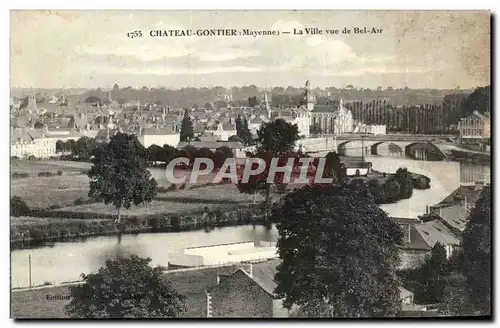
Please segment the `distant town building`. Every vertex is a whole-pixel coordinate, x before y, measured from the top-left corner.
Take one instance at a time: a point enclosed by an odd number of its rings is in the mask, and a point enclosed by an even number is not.
[[[369,134],[378,135],[385,135],[386,133],[386,125],[368,125],[360,123],[355,127],[353,133]]]
[[[178,143],[177,149],[181,150],[187,146],[191,146],[197,148],[207,148],[214,152],[219,148],[224,146],[229,148],[233,153],[234,158],[242,158],[246,157],[244,145],[238,141],[194,141],[188,142],[182,141]]]
[[[465,139],[490,139],[490,121],[489,113],[486,115],[481,114],[475,110],[472,115],[461,119],[458,124],[458,129],[460,133],[460,138]]]
[[[320,130],[321,134],[339,134],[352,133],[354,124],[353,123],[353,116],[351,110],[345,107],[342,97],[340,100],[329,105],[319,105],[311,104],[311,101],[315,101],[315,98],[309,96],[310,91],[309,83],[306,83],[306,89],[304,92],[302,99],[307,101],[307,107],[310,111],[311,115],[311,120],[312,126],[316,127]]]
[[[222,124],[224,123],[220,123],[217,125],[217,129],[212,133],[216,136],[222,141],[228,141],[229,137],[237,135],[236,125],[230,123]]]
[[[180,141],[180,133],[174,131],[169,128],[144,128],[138,136],[139,141],[146,149],[152,145],[156,145],[162,147],[165,145],[168,145],[172,147],[177,147]]]

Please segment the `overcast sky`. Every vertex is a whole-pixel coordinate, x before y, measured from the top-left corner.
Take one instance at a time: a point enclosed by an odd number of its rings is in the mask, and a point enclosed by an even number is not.
[[[255,84],[260,87],[284,86],[302,86],[307,78],[313,87],[336,86],[374,87],[381,86],[420,88],[468,88],[490,84],[490,18],[488,12],[479,12],[329,11],[255,11],[251,12],[233,11],[204,12],[154,11],[65,11],[33,12],[11,12],[11,86],[48,88],[71,87],[107,87],[117,83],[122,87],[163,86],[173,88],[221,85],[225,87]],[[181,37],[153,38],[149,36],[149,30],[190,29],[195,30],[220,28],[288,31],[305,27],[316,27],[322,29],[338,29],[360,27],[381,28],[384,32],[374,35],[320,35],[290,36]],[[142,30],[144,38],[128,39],[126,33],[135,30]]]

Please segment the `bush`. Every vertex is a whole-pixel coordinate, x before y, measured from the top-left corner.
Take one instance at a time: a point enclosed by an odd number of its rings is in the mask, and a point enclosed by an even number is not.
[[[40,177],[50,177],[54,175],[53,173],[49,172],[39,172],[38,175]],[[62,172],[61,173],[62,175]]]
[[[176,188],[176,184],[171,184],[167,189],[168,191],[172,191],[176,190],[177,186]]]
[[[76,199],[73,203],[73,205],[81,205],[85,204],[85,200],[83,198],[80,198]]]
[[[57,173],[58,177],[59,176],[63,175],[63,171],[62,170],[58,170]]]
[[[25,201],[20,197],[19,196],[15,196],[10,199],[10,215],[16,217],[29,215],[31,211],[29,207]]]
[[[15,172],[12,174],[12,178],[14,179],[19,178],[25,178],[29,177],[29,173],[20,173]]]
[[[35,156],[31,155],[27,158],[27,159],[31,161],[37,160],[37,158]]]
[[[178,215],[172,215],[170,219],[170,224],[173,229],[176,230],[180,229],[181,225],[181,217]]]
[[[11,160],[17,160],[20,158],[17,156],[11,156]]]

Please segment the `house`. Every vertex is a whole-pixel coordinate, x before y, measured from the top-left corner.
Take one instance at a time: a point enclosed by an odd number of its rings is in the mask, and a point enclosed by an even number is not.
[[[138,136],[139,141],[146,149],[152,145],[156,145],[162,147],[164,145],[168,145],[175,148],[179,144],[180,140],[180,133],[176,132],[169,128],[144,128]]]
[[[197,148],[207,148],[214,152],[219,148],[224,146],[229,148],[233,153],[234,158],[244,158],[246,155],[244,146],[241,142],[237,141],[194,141],[188,142],[182,141],[178,143],[177,149],[181,150],[187,146],[191,146]]]
[[[276,268],[282,260],[276,259],[255,264],[251,264],[247,270],[240,268],[230,275],[226,277],[220,277],[218,284],[207,291],[207,317],[212,317],[216,318],[225,317],[262,318],[291,317],[299,314],[298,308],[293,308],[290,311],[283,307],[283,301],[277,297],[274,291],[277,285],[274,279]]]
[[[218,276],[218,284],[206,291],[207,301],[207,317],[220,318],[228,317],[259,318],[277,318],[306,317],[305,313],[302,312],[298,306],[294,306],[289,310],[283,307],[283,299],[279,298],[275,291],[277,284],[274,278],[277,271],[277,266],[281,263],[281,259],[274,259],[258,263],[250,263],[247,268],[240,268],[231,274],[222,276]],[[413,300],[414,298],[413,293],[399,286],[400,296],[403,307],[414,305]]]
[[[100,129],[97,133],[95,137],[96,141],[99,143],[105,143],[109,142],[111,138],[119,133],[120,133],[119,129],[113,129],[107,128],[105,129]]]
[[[343,157],[341,160],[347,176],[366,176],[371,173],[372,163],[370,162],[366,162],[361,158],[347,157]]]
[[[474,111],[472,115],[464,118],[461,118],[458,124],[458,129],[460,133],[460,139],[490,139],[490,128],[491,120],[488,112],[486,115],[481,114],[477,111]]]
[[[226,124],[220,123],[217,125],[217,129],[213,132],[214,135],[219,137],[220,140],[224,141],[228,141],[229,137],[236,135],[237,135],[236,126],[233,124]]]
[[[470,211],[479,197],[482,189],[484,187],[484,183],[480,182],[476,182],[474,186],[460,186],[441,202],[435,205],[430,207],[429,212],[432,215],[442,223],[459,238],[465,229]]]
[[[20,129],[11,129],[11,136],[10,155],[11,157],[26,158],[33,156],[37,158],[47,158],[52,156],[56,156],[56,143],[57,139],[47,137],[44,130],[40,129],[28,129],[22,128]]]

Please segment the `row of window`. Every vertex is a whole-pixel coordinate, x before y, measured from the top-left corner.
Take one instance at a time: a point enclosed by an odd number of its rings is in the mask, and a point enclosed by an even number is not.
[[[481,120],[477,119],[462,119],[459,123],[459,125],[481,125],[484,123]]]
[[[460,131],[462,135],[483,135],[484,131],[484,129],[480,128],[461,128]]]

